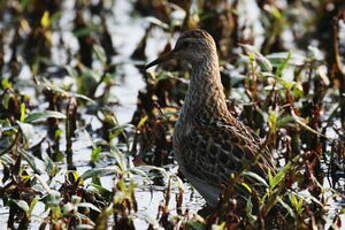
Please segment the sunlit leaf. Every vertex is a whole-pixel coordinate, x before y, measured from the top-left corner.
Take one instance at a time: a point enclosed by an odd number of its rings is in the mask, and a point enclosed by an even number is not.
[[[101,211],[101,210],[91,203],[81,202],[83,203],[79,203],[78,206],[79,207],[89,208],[95,211],[100,213]]]
[[[243,183],[240,184],[245,188],[251,193],[252,193],[252,190],[249,185],[243,182]]]
[[[142,117],[138,123],[137,128],[141,128],[145,123],[148,119],[148,116],[146,115],[143,117]]]
[[[102,150],[102,147],[98,146],[94,148],[93,148],[91,153],[91,157],[90,161],[93,163],[95,163],[99,158],[100,154]]]
[[[2,88],[5,89],[12,88],[12,84],[9,80],[8,78],[3,78],[1,81]]]
[[[50,25],[51,24],[49,11],[45,11],[43,14],[42,18],[41,19],[41,24],[43,28],[48,28]]]
[[[23,122],[25,118],[26,110],[26,108],[25,103],[21,103],[20,108],[20,120],[19,118],[20,122]]]
[[[225,230],[226,223],[224,222],[218,225],[213,224],[211,229],[214,230]]]

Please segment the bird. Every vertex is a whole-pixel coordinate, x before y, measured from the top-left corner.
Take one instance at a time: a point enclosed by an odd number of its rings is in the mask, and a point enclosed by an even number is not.
[[[176,123],[173,136],[173,150],[181,172],[184,176],[204,198],[209,206],[214,207],[218,205],[220,195],[225,185],[229,184],[229,176],[233,173],[239,172],[245,164],[249,164],[250,170],[267,179],[267,171],[276,172],[276,166],[271,153],[254,131],[240,122],[228,109],[220,74],[219,63],[215,41],[209,33],[201,29],[194,29],[181,33],[173,49],[145,66],[146,69],[172,59],[183,60],[191,65],[190,81],[183,105]]]

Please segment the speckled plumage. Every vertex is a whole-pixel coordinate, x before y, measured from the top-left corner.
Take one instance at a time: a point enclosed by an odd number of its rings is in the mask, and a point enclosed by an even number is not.
[[[180,36],[174,49],[168,54],[149,64],[146,68],[172,58],[178,58],[186,60],[192,65],[192,69],[190,83],[188,90],[180,116],[176,124],[173,141],[173,148],[181,171],[185,176],[207,201],[212,206],[216,206],[221,189],[221,184],[227,184],[230,174],[241,169],[246,161],[251,163],[251,170],[264,177],[269,169],[275,171],[275,166],[271,156],[267,148],[263,146],[260,139],[252,130],[245,126],[229,113],[227,108],[219,71],[219,63],[214,40],[208,33],[202,30],[192,30],[184,33]]]

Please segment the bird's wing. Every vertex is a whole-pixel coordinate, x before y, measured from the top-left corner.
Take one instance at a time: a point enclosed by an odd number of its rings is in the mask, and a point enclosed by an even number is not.
[[[200,178],[203,178],[213,184],[226,184],[231,173],[240,171],[245,166],[249,166],[249,170],[253,171],[261,176],[266,177],[268,170],[275,171],[275,165],[267,148],[262,145],[259,137],[251,130],[234,119],[234,121],[228,121],[220,120],[210,125],[200,124],[200,122],[193,123],[193,129],[186,137],[184,141],[183,149],[182,149],[184,161],[190,163],[186,169],[189,172]]]

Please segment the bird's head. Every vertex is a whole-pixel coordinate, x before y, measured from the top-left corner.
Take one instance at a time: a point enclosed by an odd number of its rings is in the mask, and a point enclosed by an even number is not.
[[[211,35],[204,30],[196,29],[197,30],[192,30],[182,33],[180,37],[179,37],[173,50],[162,56],[153,61],[145,66],[145,69],[149,68],[153,66],[172,59],[181,59],[186,61],[193,65],[198,65],[196,64],[201,63],[208,58],[215,56],[216,58],[216,46],[214,41]]]

